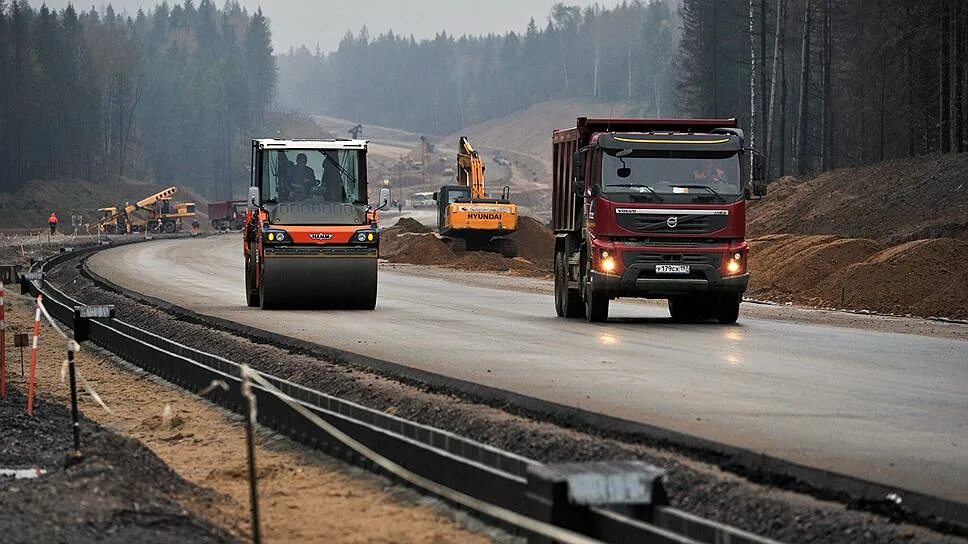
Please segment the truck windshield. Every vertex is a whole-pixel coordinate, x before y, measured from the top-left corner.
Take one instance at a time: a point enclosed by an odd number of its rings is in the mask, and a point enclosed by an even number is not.
[[[664,194],[679,194],[705,198],[715,198],[741,195],[743,186],[740,175],[740,162],[736,152],[714,153],[707,152],[620,150],[604,149],[602,163],[602,188],[605,193],[627,193],[648,195],[655,199]]]

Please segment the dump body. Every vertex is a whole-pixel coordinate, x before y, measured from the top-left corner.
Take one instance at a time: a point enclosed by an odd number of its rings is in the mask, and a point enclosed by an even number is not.
[[[368,205],[366,170],[366,140],[277,140],[265,139],[252,142],[252,178],[243,231],[247,303],[264,309],[297,307],[312,308],[332,307],[362,309],[373,309],[376,303],[377,263],[379,240],[378,212]]]
[[[735,322],[741,297],[748,284],[748,248],[745,238],[745,200],[750,196],[742,131],[736,129],[736,119],[578,119],[576,127],[553,132],[552,226],[556,237],[556,311],[565,317],[583,314],[593,322],[606,319],[609,300],[622,297],[667,298],[674,318],[685,320],[715,318],[722,322]]]

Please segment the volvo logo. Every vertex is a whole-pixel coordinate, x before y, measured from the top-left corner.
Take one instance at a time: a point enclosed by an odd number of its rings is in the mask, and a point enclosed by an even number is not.
[[[332,238],[334,234],[326,233],[311,233],[307,236],[314,240],[328,240]]]
[[[671,216],[667,218],[666,223],[669,228],[675,228],[678,224],[678,218],[675,216]]]

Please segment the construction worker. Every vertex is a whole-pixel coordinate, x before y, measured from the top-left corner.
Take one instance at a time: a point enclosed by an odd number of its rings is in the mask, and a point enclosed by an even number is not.
[[[55,212],[52,211],[48,219],[48,223],[50,228],[50,235],[55,235],[57,226],[58,222],[58,219]]]
[[[199,233],[200,228],[200,224],[198,220],[194,219],[191,224],[192,230],[192,236],[197,236]]]

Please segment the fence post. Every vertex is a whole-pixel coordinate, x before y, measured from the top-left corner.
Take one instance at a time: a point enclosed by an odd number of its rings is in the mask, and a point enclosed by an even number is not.
[[[35,376],[38,354],[38,349],[40,326],[42,295],[38,293],[35,314],[35,318],[33,334],[30,371],[28,390],[28,415],[32,415],[34,393],[35,381]]]
[[[250,488],[250,499],[252,531],[252,537],[255,544],[261,544],[257,482],[254,438],[256,418],[256,397],[252,391],[249,376],[249,367],[241,364],[242,392],[246,407],[246,432],[248,471]]]

